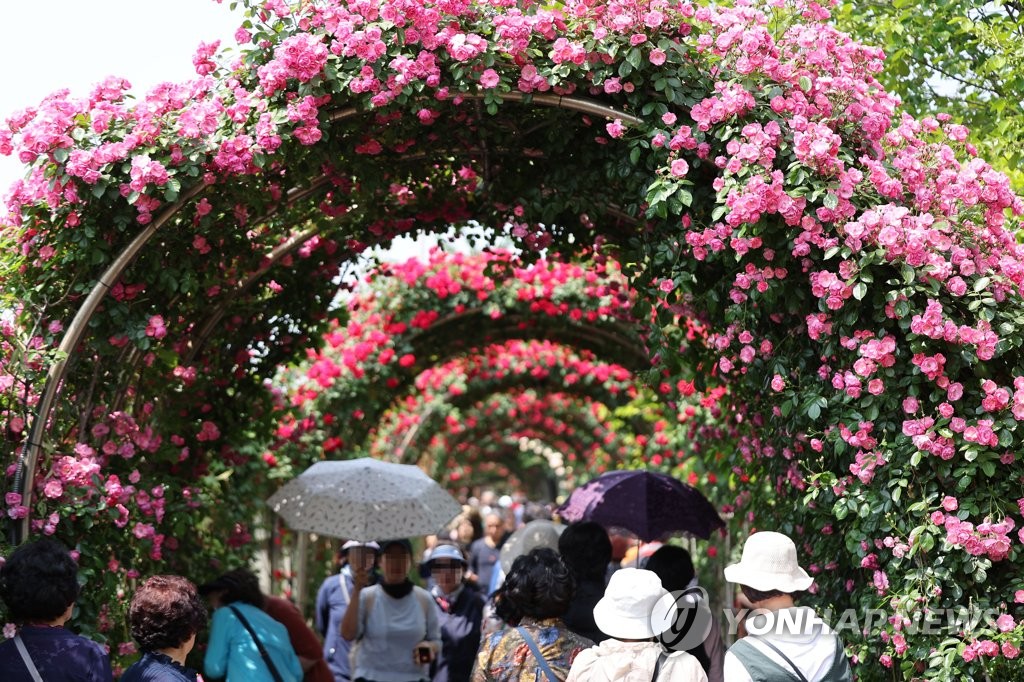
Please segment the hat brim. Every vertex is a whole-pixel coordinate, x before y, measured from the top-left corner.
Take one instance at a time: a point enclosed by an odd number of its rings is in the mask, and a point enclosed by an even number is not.
[[[644,614],[640,616],[629,616],[615,609],[611,603],[602,598],[595,606],[593,612],[595,623],[600,631],[613,638],[627,640],[639,640],[651,638],[660,633],[655,631],[652,625],[652,614]]]
[[[468,565],[467,561],[460,551],[454,549],[450,551],[446,550],[437,552],[432,552],[428,559],[424,560],[424,564],[429,567],[439,561],[454,561],[458,562],[464,567]]]
[[[788,574],[776,574],[764,572],[741,562],[727,566],[724,570],[724,576],[728,582],[744,585],[759,591],[768,591],[775,590],[788,593],[804,591],[810,588],[814,581],[802,568],[798,567]]]
[[[369,549],[375,552],[380,551],[380,546],[377,542],[371,541],[367,542],[353,541],[348,541],[341,548],[342,553],[350,551],[348,550],[362,548]]]

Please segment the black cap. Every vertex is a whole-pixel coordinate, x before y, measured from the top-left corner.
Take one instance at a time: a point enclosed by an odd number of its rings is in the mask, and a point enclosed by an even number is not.
[[[406,552],[412,557],[412,547],[411,542],[407,539],[401,538],[403,539],[393,539],[381,541],[380,546],[379,554],[383,554],[391,547],[397,545],[403,547]]]

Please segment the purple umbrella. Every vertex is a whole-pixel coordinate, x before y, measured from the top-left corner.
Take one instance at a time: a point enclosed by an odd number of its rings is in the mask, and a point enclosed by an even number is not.
[[[667,475],[643,470],[621,470],[604,474],[576,489],[558,509],[560,516],[568,522],[593,521],[607,528],[618,527],[632,532],[643,542],[659,540],[674,534],[687,533],[708,540],[712,531],[726,526],[713,505],[695,488]]]

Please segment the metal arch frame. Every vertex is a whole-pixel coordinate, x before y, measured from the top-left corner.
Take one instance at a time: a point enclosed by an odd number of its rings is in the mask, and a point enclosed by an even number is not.
[[[421,435],[421,431],[436,411],[436,404],[431,403],[422,411],[421,420],[409,430],[404,440],[413,440],[438,435],[446,430],[440,427]],[[581,416],[571,420],[559,410],[554,416],[559,422],[577,427],[586,427],[595,426],[601,429],[603,433],[610,433],[615,435],[615,442],[621,442],[617,432],[611,430],[599,421],[592,423],[582,415],[590,415],[586,412],[580,414]],[[605,404],[591,396],[574,394],[556,390],[540,390],[529,388],[536,394],[538,399],[553,395],[561,395],[590,404],[596,403]],[[448,443],[459,443],[475,437],[475,429],[471,429],[449,439]],[[503,390],[493,392],[478,400],[476,404],[485,402],[494,396],[503,395],[510,395],[511,391]],[[401,451],[402,463],[415,463],[404,446]],[[530,428],[538,433],[545,432],[542,428],[529,422]],[[564,436],[558,436],[568,443],[569,439]],[[586,441],[582,439],[575,439],[580,444]],[[507,414],[503,412],[501,417],[508,419]],[[613,452],[605,452],[614,459]],[[417,453],[416,458],[423,457],[422,453]]]
[[[618,396],[601,385],[585,384],[581,382],[568,386],[558,384],[550,385],[550,377],[531,377],[528,371],[516,379],[508,378],[496,381],[483,387],[472,388],[456,396],[443,397],[439,396],[421,406],[420,419],[416,424],[404,432],[402,439],[394,453],[394,458],[407,464],[405,454],[411,445],[419,443],[420,438],[432,435],[442,429],[436,429],[420,434],[437,413],[442,405],[450,405],[458,409],[467,409],[485,401],[493,395],[510,393],[515,389],[533,390],[539,394],[559,394],[589,402],[599,403],[613,409],[629,403],[629,399],[627,395]],[[369,445],[371,439],[383,437],[371,429],[366,436],[367,450],[373,449]],[[381,417],[385,417],[392,412],[390,407],[381,412]],[[402,401],[399,396],[391,405]],[[396,396],[404,395],[396,392]],[[564,348],[572,349],[571,345]]]
[[[22,504],[30,511],[34,485],[35,471],[57,395],[66,377],[69,359],[84,336],[92,317],[111,288],[150,240],[189,201],[208,188],[212,183],[202,182],[183,194],[175,203],[168,207],[128,244],[102,274],[68,326],[57,349],[62,357],[50,366],[26,442],[19,456],[13,484],[13,491],[21,494]],[[502,95],[503,99],[524,103],[534,103],[543,106],[573,110],[609,118],[619,118],[635,125],[643,124],[643,120],[592,100],[567,96],[510,92]],[[31,514],[27,513],[20,524],[12,524],[10,534],[11,543],[17,545],[30,535]],[[334,122],[359,114],[360,110],[353,106],[329,114],[328,121]],[[463,98],[478,100],[486,96],[482,93],[459,93]]]

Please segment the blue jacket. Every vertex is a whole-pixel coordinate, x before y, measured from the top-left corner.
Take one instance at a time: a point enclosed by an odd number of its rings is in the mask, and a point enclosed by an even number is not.
[[[342,638],[340,631],[340,624],[350,601],[350,596],[354,589],[354,585],[350,567],[346,565],[339,573],[328,576],[318,591],[315,608],[315,627],[323,638],[324,657],[336,681],[343,682],[349,679],[349,653],[352,643]]]
[[[226,682],[275,682],[251,635],[228,606],[223,606],[215,610],[212,620],[208,647],[204,660],[204,674],[213,678],[226,678]],[[299,682],[303,676],[300,662],[292,647],[285,627],[258,608],[241,602],[236,602],[231,605],[240,611],[255,631],[269,654],[284,682]]]

